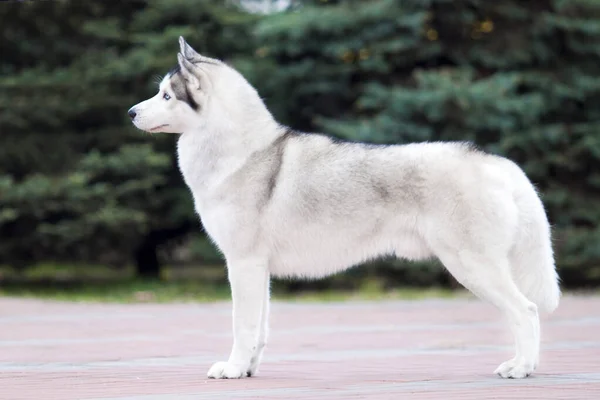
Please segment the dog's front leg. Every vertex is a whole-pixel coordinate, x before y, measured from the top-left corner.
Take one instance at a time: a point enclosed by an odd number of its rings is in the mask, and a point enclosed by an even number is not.
[[[267,263],[262,260],[244,261],[228,261],[228,275],[232,293],[233,311],[233,333],[234,339],[233,346],[228,362],[216,362],[208,372],[208,378],[231,379],[246,377],[250,369],[252,360],[256,353],[259,339],[264,302],[268,301],[267,294],[268,276]]]
[[[253,376],[257,374],[264,350],[267,343],[269,326],[270,292],[270,277],[268,273],[265,279],[266,282],[264,286],[265,294],[263,300],[260,328],[257,347],[255,352],[251,360],[251,364],[247,374],[249,376]]]

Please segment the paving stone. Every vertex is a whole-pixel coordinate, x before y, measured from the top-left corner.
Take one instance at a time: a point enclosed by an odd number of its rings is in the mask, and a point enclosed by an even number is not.
[[[555,313],[542,319],[542,344],[541,365],[532,377],[522,380],[504,380],[492,374],[496,366],[513,355],[512,341],[499,313],[490,305],[473,299],[324,303],[274,303],[272,307],[271,337],[259,375],[250,379],[222,381],[206,379],[206,373],[211,364],[227,357],[231,343],[231,311],[229,303],[199,304],[133,304],[129,305],[72,303],[0,298],[0,400],[42,399],[54,400],[316,399],[568,399],[589,400],[600,399],[600,297],[566,296]]]

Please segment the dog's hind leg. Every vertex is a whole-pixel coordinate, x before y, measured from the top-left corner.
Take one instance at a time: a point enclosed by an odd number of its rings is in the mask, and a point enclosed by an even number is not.
[[[516,348],[516,353],[514,358],[501,364],[494,372],[504,378],[524,378],[531,374],[537,366],[540,342],[540,330],[537,306],[526,298],[513,281],[508,256],[493,256],[470,250],[462,250],[455,253],[447,252],[438,255],[441,261],[453,276],[464,286],[480,298],[489,302],[503,312],[507,319],[515,340]]]

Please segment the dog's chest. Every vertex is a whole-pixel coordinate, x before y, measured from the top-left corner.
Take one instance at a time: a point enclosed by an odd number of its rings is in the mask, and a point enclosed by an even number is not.
[[[204,151],[202,145],[183,137],[179,139],[177,152],[179,168],[186,184],[189,188],[194,199],[195,209],[201,220],[204,229],[221,250],[226,253],[238,251],[240,247],[247,246],[255,235],[256,223],[254,201],[255,193],[247,189],[248,183],[230,181],[231,171],[236,169],[234,163],[218,163],[211,151]]]
[[[201,159],[201,149],[200,144],[182,134],[177,144],[177,159],[179,168],[185,182],[192,191],[193,192],[196,186],[199,190],[202,183],[202,174],[204,169],[200,163],[204,160]]]

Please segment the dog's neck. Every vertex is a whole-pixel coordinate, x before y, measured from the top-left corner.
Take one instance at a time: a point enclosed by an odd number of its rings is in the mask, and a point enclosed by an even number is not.
[[[177,147],[179,167],[187,184],[192,190],[209,191],[216,187],[232,174],[244,167],[246,163],[253,153],[267,148],[283,133],[278,124],[268,112],[247,120],[243,124],[229,118],[212,118],[215,124],[208,123],[199,127],[195,130],[183,133],[179,138]]]

